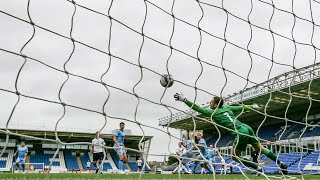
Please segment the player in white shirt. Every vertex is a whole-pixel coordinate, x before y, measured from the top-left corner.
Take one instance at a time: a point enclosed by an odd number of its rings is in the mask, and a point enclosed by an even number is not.
[[[98,173],[100,166],[104,157],[104,152],[103,154],[104,149],[101,147],[99,146],[105,146],[105,143],[103,139],[101,138],[100,137],[100,132],[98,131],[96,132],[96,136],[92,141],[93,146],[92,144],[90,151],[91,149],[91,153],[93,153],[93,164],[96,168],[96,173]]]
[[[138,169],[138,172],[142,171],[142,165],[143,161],[139,158],[136,163],[138,167],[137,171]]]

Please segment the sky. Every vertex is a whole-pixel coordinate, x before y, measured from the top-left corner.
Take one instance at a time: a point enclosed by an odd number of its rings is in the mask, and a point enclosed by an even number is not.
[[[126,118],[154,128],[142,127],[145,135],[154,136],[149,153],[162,155],[174,152],[178,140],[171,138],[166,134],[167,128],[158,126],[158,118],[171,115],[165,105],[181,110],[189,109],[182,103],[176,102],[173,98],[174,93],[181,92],[189,99],[200,104],[210,101],[213,95],[225,96],[260,83],[283,73],[291,71],[293,66],[300,68],[318,62],[320,57],[320,3],[311,0],[311,11],[309,1],[294,1],[286,0],[274,2],[276,9],[269,5],[271,1],[251,0],[236,1],[228,0],[201,1],[200,7],[195,0],[176,0],[172,9],[173,0],[150,0],[146,2],[139,0],[115,0],[109,10],[112,17],[112,27],[108,17],[76,6],[71,36],[80,43],[75,43],[75,50],[68,62],[73,46],[72,41],[39,28],[35,28],[35,35],[21,52],[26,55],[63,71],[64,65],[68,72],[99,82],[102,75],[102,81],[109,85],[108,90],[101,84],[71,75],[60,92],[62,102],[87,109],[102,112],[103,104],[107,101],[104,111],[108,116],[117,118],[107,118],[107,124],[101,133],[109,133],[118,126],[120,121],[126,122],[126,128],[131,130],[133,134],[142,135],[142,131],[136,123],[125,121]],[[48,100],[59,102],[59,90],[68,75],[28,59],[21,71],[17,84],[18,91],[23,94]],[[28,21],[27,0],[12,0],[10,1],[0,1],[0,48],[19,54],[22,47],[31,37],[33,33],[32,25],[13,18],[3,13],[4,12]],[[53,130],[58,120],[63,114],[62,105],[22,97],[9,123],[9,128]],[[31,0],[29,10],[31,19],[35,24],[66,37],[70,37],[71,21],[75,6],[67,0]],[[93,132],[103,127],[105,120],[101,114],[67,107],[65,115],[58,124],[58,131],[70,131]],[[15,91],[15,82],[18,72],[24,61],[24,58],[0,50],[0,89]],[[13,107],[17,100],[17,95],[0,90],[0,126],[5,127]],[[76,0],[75,3],[106,15],[112,1],[92,0],[88,1]],[[160,75],[170,73],[176,81],[172,87],[166,90],[159,83]],[[169,129],[170,134],[180,137],[178,130]],[[144,34],[151,38],[145,38],[142,48],[142,26]],[[165,13],[154,5],[174,15],[178,20]],[[149,160],[162,160],[156,156],[149,156]],[[107,54],[109,48],[112,55],[120,58],[110,58]],[[133,93],[150,101],[136,98]],[[274,33],[274,40],[269,30],[269,25]],[[298,18],[282,10],[295,13]],[[249,15],[251,29],[249,23],[239,19],[247,20]],[[228,70],[225,77],[222,67]],[[203,31],[199,34],[198,25]],[[170,44],[174,49],[171,55]],[[312,25],[311,12],[315,26]],[[252,83],[246,82],[247,76]],[[228,10],[228,15],[221,8]],[[271,58],[275,62],[272,67]],[[137,66],[140,62],[142,70]],[[178,111],[170,108],[173,113]],[[294,39],[298,44],[288,39]],[[247,49],[254,53],[249,54]],[[311,44],[319,49],[314,49]],[[99,51],[88,47],[93,47]]]

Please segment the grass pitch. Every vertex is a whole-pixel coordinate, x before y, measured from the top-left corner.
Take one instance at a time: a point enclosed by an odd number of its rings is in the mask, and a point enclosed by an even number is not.
[[[16,180],[20,179],[27,180],[47,179],[58,180],[70,180],[83,179],[81,180],[90,179],[114,180],[119,179],[128,180],[139,179],[139,174],[98,174],[100,175],[92,174],[73,174],[69,173],[59,174],[24,174],[4,173],[0,173],[0,179],[12,179]],[[179,175],[175,174],[143,174],[140,179],[156,179],[154,180],[160,179],[167,180],[179,179]],[[246,177],[240,174],[229,174],[225,175],[215,175],[215,179],[221,180],[225,179],[226,180],[237,180],[246,179]],[[182,180],[183,179],[189,180],[190,179],[198,179],[202,180],[209,179],[214,179],[213,175],[202,175],[198,174],[194,175],[185,174],[180,176]],[[267,175],[271,179],[302,179],[302,175],[296,175],[288,176],[284,177],[279,175]],[[303,175],[303,179],[309,180],[314,179],[320,179],[320,175]],[[246,176],[250,179],[266,179],[266,177],[262,176],[257,177],[249,174]]]

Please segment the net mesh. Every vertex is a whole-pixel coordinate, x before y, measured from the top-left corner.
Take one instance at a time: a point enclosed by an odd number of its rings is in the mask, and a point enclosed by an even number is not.
[[[58,147],[52,159],[57,155],[62,145],[73,145],[77,144],[92,145],[88,142],[61,142],[58,131],[73,125],[66,122],[74,115],[77,119],[82,112],[93,114],[91,118],[100,117],[99,129],[103,130],[109,124],[115,124],[110,120],[121,120],[134,124],[141,130],[142,136],[137,149],[129,149],[147,156],[163,156],[159,154],[146,153],[141,145],[145,137],[145,128],[155,129],[161,135],[166,134],[169,139],[167,151],[172,154],[171,141],[181,139],[168,129],[175,116],[180,119],[186,117],[175,113],[180,112],[193,119],[193,131],[200,129],[197,114],[189,111],[185,111],[183,106],[178,106],[167,99],[172,99],[173,91],[186,90],[192,102],[204,102],[213,95],[225,96],[239,90],[244,91],[253,86],[258,87],[264,80],[267,84],[269,97],[262,112],[256,111],[265,118],[260,122],[256,135],[261,134],[260,130],[268,118],[283,120],[285,126],[278,139],[280,140],[288,128],[288,122],[303,125],[303,130],[298,138],[298,143],[308,128],[319,126],[309,124],[308,119],[312,105],[320,102],[312,96],[316,89],[311,89],[313,81],[317,76],[316,72],[319,47],[320,3],[314,0],[304,2],[294,1],[275,2],[271,1],[253,0],[243,3],[227,1],[212,2],[208,1],[192,1],[184,2],[175,0],[162,3],[155,1],[138,1],[130,7],[125,7],[126,2],[107,1],[103,10],[80,1],[70,1],[58,2],[65,6],[69,26],[62,31],[49,23],[52,19],[45,23],[38,23],[41,13],[38,9],[43,3],[29,0],[24,4],[14,4],[0,8],[1,17],[6,20],[2,25],[10,30],[10,21],[21,25],[21,31],[28,31],[28,37],[24,37],[23,41],[9,38],[10,42],[16,42],[13,48],[4,44],[0,46],[1,53],[20,60],[19,65],[14,73],[3,71],[4,77],[13,81],[14,88],[0,87],[3,96],[13,96],[17,99],[4,105],[11,105],[11,110],[6,112],[7,117],[0,132],[6,135],[5,145],[0,155],[4,153],[11,136],[18,136],[55,143]],[[18,109],[26,106],[25,101],[50,104],[61,107],[55,114],[62,114],[53,120],[55,135],[55,139],[28,136],[11,131],[10,125]],[[48,81],[41,85],[58,91],[57,98],[46,97],[41,94],[32,93],[32,89],[22,88],[29,77],[25,78],[32,70],[29,66],[46,68],[45,74],[55,74],[53,79],[58,80],[60,84],[53,88]],[[72,92],[65,93],[69,87],[75,94],[78,89],[70,81],[89,82],[84,91],[92,92],[90,88],[101,88],[97,94],[100,104],[90,101],[71,101]],[[153,109],[145,110],[144,103],[156,108],[164,108],[169,120],[164,130],[154,125],[155,119],[151,120],[153,123],[142,121],[138,118],[152,114]],[[307,93],[304,97],[291,91],[302,66],[312,65],[309,69],[310,75]],[[288,98],[285,113],[276,115],[268,114],[268,105],[274,100],[274,92],[280,92]],[[288,117],[293,98],[307,99],[303,122],[299,122],[292,117]],[[144,81],[158,79],[163,73],[172,74],[176,82],[171,89],[161,89],[151,83],[149,85]],[[97,78],[79,67],[88,66],[96,57],[105,60],[101,63],[103,68]],[[115,103],[124,100],[135,109],[129,117],[120,116],[110,110],[110,107],[122,109]],[[97,28],[93,25],[81,26],[80,22],[88,13],[106,24]],[[286,79],[286,92],[275,88],[277,79],[272,77],[288,71],[291,77]],[[50,42],[42,39],[43,35],[55,39],[62,39],[69,50],[55,50]],[[23,18],[12,10],[14,6],[25,7],[27,16]],[[116,71],[132,71],[131,77],[111,76]],[[43,46],[52,47],[51,53],[40,48],[32,52],[35,41]],[[216,127],[219,135],[218,142],[221,136],[219,128],[225,128],[214,123],[213,119],[201,119]],[[113,99],[115,91],[129,97],[125,99]],[[92,40],[92,34],[98,33],[103,28],[104,36]],[[53,53],[68,55],[59,57],[60,66],[55,62]],[[147,94],[154,89],[160,89],[158,95]],[[243,93],[237,102],[242,103],[245,97]],[[123,86],[122,82],[129,83],[131,88]],[[133,16],[134,21],[127,21],[128,16]],[[81,61],[81,57],[88,58],[87,62]],[[300,145],[300,152],[303,152],[304,146]],[[237,117],[245,114],[244,109]],[[122,8],[133,11],[121,11]],[[112,149],[112,145],[103,148]],[[85,57],[85,52],[91,57]],[[121,66],[124,70],[115,68]],[[136,11],[143,12],[136,15]],[[55,11],[55,15],[61,15]],[[42,56],[36,54],[41,52]]]

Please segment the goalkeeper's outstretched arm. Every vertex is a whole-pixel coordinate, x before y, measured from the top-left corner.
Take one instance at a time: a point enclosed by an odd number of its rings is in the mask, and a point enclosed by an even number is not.
[[[181,101],[183,102],[194,110],[208,117],[212,117],[211,116],[213,112],[212,110],[207,108],[203,108],[193,103],[183,96],[184,95],[180,93],[176,93],[174,96],[175,100],[177,101]]]

